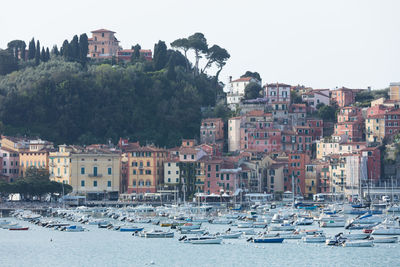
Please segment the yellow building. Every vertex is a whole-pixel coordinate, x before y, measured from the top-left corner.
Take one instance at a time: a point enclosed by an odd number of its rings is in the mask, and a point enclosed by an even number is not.
[[[70,165],[71,171],[71,185],[73,188],[73,193],[77,195],[86,195],[87,200],[117,200],[118,198],[120,182],[120,161],[121,155],[120,151],[108,149],[102,149],[99,148],[95,149],[87,149],[81,152],[74,152],[70,154],[71,161]]]
[[[50,180],[58,182],[67,184],[71,184],[71,167],[70,163],[71,159],[71,152],[78,152],[81,148],[71,146],[61,145],[60,144],[58,152],[49,152],[49,168]]]
[[[317,184],[318,180],[317,171],[317,165],[315,164],[306,164],[305,177],[305,196],[312,199],[313,197],[317,192]]]
[[[332,193],[343,193],[345,192],[346,182],[346,160],[345,156],[339,155],[331,155],[330,159],[329,170],[329,176],[331,177],[332,185]]]
[[[149,193],[156,193],[157,189],[157,186],[163,184],[164,168],[164,162],[167,158],[167,151],[163,149],[152,146],[141,146],[133,146],[127,149],[126,152],[128,156],[128,182],[127,191],[129,194],[132,193],[142,194]]]
[[[366,138],[367,142],[372,142],[376,143],[377,142],[381,143],[385,137],[385,116],[384,114],[380,114],[378,115],[374,115],[368,116],[365,123],[366,127]]]
[[[398,82],[396,83],[390,83],[389,96],[391,101],[392,100],[399,101],[400,99],[400,83]]]
[[[46,141],[38,139],[39,140],[30,140],[28,149],[19,149],[20,169],[19,167],[20,176],[24,176],[25,170],[29,167],[33,166],[37,168],[43,168],[48,169],[49,158],[49,154],[53,149],[53,143]]]

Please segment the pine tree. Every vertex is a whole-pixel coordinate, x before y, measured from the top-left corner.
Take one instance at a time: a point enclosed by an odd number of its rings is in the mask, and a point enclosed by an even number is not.
[[[40,57],[40,61],[45,62],[46,62],[46,53],[44,47],[42,47]]]
[[[64,57],[66,59],[68,59],[70,55],[69,55],[70,53],[69,44],[68,40],[64,40],[63,44],[60,50],[60,55]]]
[[[32,39],[29,43],[28,58],[28,60],[34,59],[35,57],[36,49],[35,45],[35,41],[33,37]]]
[[[35,64],[38,65],[39,65],[40,61],[40,52],[41,52],[40,48],[40,44],[39,40],[37,40],[36,47],[35,60]]]
[[[52,49],[51,53],[56,56],[59,56],[60,53],[58,49],[57,45],[54,45]]]

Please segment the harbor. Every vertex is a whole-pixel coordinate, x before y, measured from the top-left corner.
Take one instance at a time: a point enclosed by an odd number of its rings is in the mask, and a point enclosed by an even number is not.
[[[320,266],[326,264],[328,258],[330,266],[353,265],[365,265],[394,266],[397,261],[398,241],[400,230],[397,205],[373,213],[365,207],[347,204],[315,205],[285,205],[281,203],[269,203],[262,205],[255,205],[245,210],[236,210],[206,205],[167,205],[154,207],[149,205],[122,208],[106,207],[50,208],[43,216],[28,210],[17,210],[11,213],[12,217],[2,218],[0,224],[0,241],[7,241],[7,246],[1,247],[1,252],[5,257],[2,266],[19,266],[29,262],[31,266],[49,266],[55,264],[62,266],[124,266],[143,266],[147,265],[166,266],[237,266],[250,265],[257,266],[300,265]],[[17,260],[13,255],[13,249],[23,250]],[[10,231],[10,227],[16,228],[20,227],[22,231]]]

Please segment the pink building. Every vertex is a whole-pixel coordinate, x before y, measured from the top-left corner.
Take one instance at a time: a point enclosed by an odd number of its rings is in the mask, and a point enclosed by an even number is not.
[[[284,184],[285,191],[289,190],[295,193],[295,195],[303,195],[305,192],[305,177],[306,165],[310,163],[310,157],[307,153],[296,152],[294,153],[289,153],[288,156],[289,160],[288,169],[288,178]],[[294,190],[292,184],[294,184]],[[291,180],[294,179],[294,182]]]
[[[0,148],[0,155],[2,158],[2,175],[9,178],[6,179],[10,182],[16,181],[14,180],[19,177],[19,153],[10,149],[3,147],[4,148]]]
[[[391,137],[400,133],[400,109],[396,109],[385,113],[385,137]]]
[[[313,140],[320,140],[323,136],[323,129],[324,127],[323,120],[319,119],[307,119],[307,123],[306,124],[312,129],[311,134],[313,136]]]
[[[103,59],[110,58],[117,55],[117,53],[120,49],[119,42],[115,36],[115,32],[108,30],[104,29],[101,29],[90,32],[92,33],[92,37],[88,39],[89,46],[88,57],[96,59],[101,58]]]
[[[335,124],[334,135],[337,136],[343,136],[343,135],[348,137],[349,142],[358,142],[363,140],[365,131],[365,122],[362,115],[361,108],[355,107],[344,107],[340,109],[338,116],[338,123]]]
[[[376,182],[380,180],[381,178],[381,155],[379,147],[368,147],[361,150],[361,155],[367,157],[368,180]]]
[[[268,100],[268,103],[271,104],[275,102],[279,102],[281,101],[290,103],[290,94],[291,86],[286,84],[280,83],[272,83],[265,86],[264,85],[265,94],[265,98],[269,99]]]
[[[203,143],[208,143],[212,144],[224,139],[224,124],[221,118],[208,118],[202,120],[200,128],[200,142]]]
[[[338,106],[341,107],[348,106],[354,103],[355,103],[355,99],[356,91],[353,90],[348,88],[343,87],[332,91],[331,94],[331,100],[337,103]]]

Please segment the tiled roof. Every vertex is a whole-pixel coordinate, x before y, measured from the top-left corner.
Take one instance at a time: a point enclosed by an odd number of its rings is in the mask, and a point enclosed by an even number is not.
[[[105,29],[100,29],[96,30],[90,32],[92,33],[96,33],[107,32],[115,33],[115,32]]]
[[[242,77],[244,78],[240,78],[232,81],[233,82],[246,82],[251,80],[255,78],[249,77]]]

